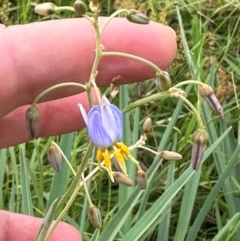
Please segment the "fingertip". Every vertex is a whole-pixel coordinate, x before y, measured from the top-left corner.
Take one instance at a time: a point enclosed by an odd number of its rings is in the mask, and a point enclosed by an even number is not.
[[[22,241],[30,241],[35,240],[37,234],[42,223],[43,219],[16,213],[0,210],[0,241],[16,241],[14,240]],[[81,235],[75,228],[70,225],[66,223],[61,222],[57,227],[49,241],[82,241]]]
[[[72,226],[66,223],[62,222],[57,226],[57,227],[50,239],[50,241],[82,241],[81,235],[80,234],[78,230]]]

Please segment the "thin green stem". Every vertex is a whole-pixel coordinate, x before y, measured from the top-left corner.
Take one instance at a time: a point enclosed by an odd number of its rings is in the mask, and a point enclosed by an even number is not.
[[[177,94],[173,97],[176,97],[182,99],[192,110],[195,114],[196,115],[198,124],[200,129],[205,129],[204,126],[203,120],[202,119],[198,111],[197,110],[189,100],[182,95],[181,94],[177,95]]]
[[[41,98],[48,93],[56,89],[60,88],[73,86],[82,88],[82,89],[86,90],[86,86],[82,84],[73,82],[69,82],[67,83],[63,83],[52,86],[49,88],[40,93],[34,100],[32,104],[32,107],[30,108],[35,108],[37,103],[38,103]]]
[[[89,206],[93,206],[93,205],[89,192],[87,187],[86,182],[84,175],[84,173],[82,173],[82,181],[84,189],[86,195],[88,200]]]
[[[122,13],[129,13],[130,11],[126,9],[121,9],[115,12],[110,16],[108,18],[101,27],[100,29],[100,33],[102,34],[104,30],[107,25],[113,18]]]
[[[154,154],[155,155],[159,156],[159,153],[145,146],[139,145],[133,148],[140,148],[148,151]]]
[[[130,54],[118,52],[102,52],[102,56],[104,57],[105,56],[117,56],[133,59],[143,63],[154,69],[156,71],[156,75],[160,75],[162,72],[162,70],[156,65],[152,63],[152,62],[140,57]]]
[[[69,200],[58,217],[50,231],[48,233],[44,240],[44,241],[48,241],[56,228],[59,223],[65,215],[68,210],[75,199],[82,185],[80,184],[83,184],[79,182],[72,194]]]
[[[134,102],[125,107],[122,111],[124,113],[125,113],[137,107],[141,106],[150,102],[153,101],[166,98],[171,96],[169,91],[163,91],[165,92],[160,92],[144,98],[136,101],[137,102]]]
[[[175,85],[174,88],[178,88],[184,85],[193,84],[200,85],[198,86],[203,86],[206,84],[200,81],[194,80],[186,80],[184,81],[183,81]]]
[[[138,161],[131,155],[129,155],[128,158],[136,165],[138,170],[142,170],[142,169]]]
[[[58,6],[60,7],[56,7],[56,11],[58,12],[61,11],[66,11],[64,10],[75,12],[74,8],[69,6]]]
[[[88,145],[88,147],[86,151],[82,161],[76,174],[70,186],[66,192],[62,197],[57,206],[56,211],[61,210],[61,208],[69,197],[71,197],[58,217],[56,221],[49,231],[48,239],[44,239],[44,241],[47,241],[50,237],[50,233],[52,234],[55,229],[68,210],[74,200],[76,196],[78,191],[82,185],[82,182],[79,183],[79,181],[84,170],[88,163],[89,158],[92,152],[92,150],[94,146],[92,142],[90,141]],[[92,177],[99,169],[99,167],[97,167],[85,178],[85,182],[86,181]]]
[[[98,100],[99,104],[101,104],[101,97],[98,88],[96,84],[96,77],[98,73],[97,69],[100,61],[101,60],[101,56],[103,47],[101,43],[101,35],[98,22],[98,12],[94,13],[94,19],[93,26],[95,31],[96,47],[96,54],[92,68],[89,81],[89,85],[91,83],[93,86],[95,90]]]
[[[71,170],[74,176],[76,176],[76,173],[71,164],[67,158],[66,156],[61,149],[57,144],[57,142],[56,144],[53,140],[52,143],[60,152],[67,164]]]

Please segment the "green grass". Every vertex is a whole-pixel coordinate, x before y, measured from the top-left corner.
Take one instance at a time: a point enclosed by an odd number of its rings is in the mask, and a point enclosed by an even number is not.
[[[93,202],[99,207],[103,220],[103,227],[100,232],[94,229],[89,222],[86,215],[87,201],[84,192],[80,191],[68,212],[63,219],[78,229],[86,240],[127,240],[187,241],[198,240],[239,240],[240,213],[239,126],[239,113],[240,57],[239,52],[240,30],[240,4],[236,1],[195,1],[191,0],[167,1],[110,1],[103,0],[103,15],[108,15],[119,7],[138,8],[147,13],[152,20],[168,24],[176,30],[178,42],[178,56],[168,71],[174,84],[187,79],[197,79],[213,87],[224,108],[225,119],[221,120],[213,114],[205,102],[201,101],[194,86],[188,86],[186,89],[189,95],[189,99],[202,114],[210,138],[208,148],[204,156],[204,162],[200,172],[194,173],[189,165],[192,144],[191,135],[196,128],[196,119],[181,101],[171,98],[135,108],[124,115],[124,143],[133,144],[141,134],[142,124],[147,115],[153,120],[153,128],[146,145],[157,150],[169,149],[182,153],[183,159],[177,162],[165,161],[141,150],[132,154],[148,168],[148,188],[143,192],[137,187],[128,188],[109,182],[106,172],[100,172],[88,185]],[[72,175],[65,163],[61,173],[54,173],[47,161],[46,152],[53,138],[42,138],[33,142],[6,149],[0,150],[1,167],[0,172],[0,209],[43,217],[54,200],[65,192],[71,183]],[[34,2],[22,0],[20,1],[11,1],[11,5],[0,10],[0,21],[8,25],[29,23],[42,19],[33,12]],[[61,147],[75,169],[79,166],[79,160],[86,148],[86,130],[81,132],[71,133],[54,139]],[[143,83],[120,87],[119,104],[122,110],[129,104],[143,97],[148,93],[157,93],[152,79]],[[73,13],[60,13],[53,18],[74,17]],[[135,175],[135,166],[129,164],[129,174],[133,179]],[[58,6],[73,3],[73,1],[54,1]]]

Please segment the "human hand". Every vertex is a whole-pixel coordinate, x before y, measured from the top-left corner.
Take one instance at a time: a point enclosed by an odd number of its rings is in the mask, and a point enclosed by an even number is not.
[[[56,84],[64,82],[75,82],[84,83],[88,81],[95,54],[95,42],[93,28],[86,19],[70,19],[49,21],[5,28],[6,27],[0,24],[0,48],[1,52],[0,71],[1,94],[0,99],[0,128],[1,132],[0,149],[28,141],[28,135],[25,125],[25,112],[36,96],[45,89]],[[166,69],[174,59],[176,52],[176,44],[175,33],[168,27],[155,23],[144,26],[130,23],[125,19],[115,18],[106,28],[103,35],[102,42],[107,51],[118,51],[137,55],[153,62],[162,69]],[[77,106],[80,102],[87,110],[88,104],[86,93],[77,94],[79,89],[69,87],[52,92],[42,99],[43,103],[38,104],[41,114],[38,124],[38,137],[62,134],[74,131],[84,127],[84,122]],[[97,82],[98,86],[109,86],[113,78],[119,74],[122,78],[118,84],[137,82],[152,78],[155,74],[151,68],[141,63],[129,59],[117,57],[105,57],[101,60],[98,70]],[[0,210],[0,240],[7,241],[12,240],[27,241],[33,240],[41,224],[41,219]],[[79,233],[70,225],[61,223],[52,237],[51,241],[72,240],[77,241],[81,240]],[[101,17],[100,21],[105,20]]]
[[[0,24],[0,48],[1,52],[0,71],[1,94],[0,99],[0,128],[1,132],[0,149],[28,141],[28,135],[25,125],[25,112],[36,96],[45,89],[56,84],[64,82],[75,82],[84,83],[88,81],[95,54],[95,41],[93,28],[86,19],[69,19],[65,20],[54,20],[17,26],[6,27]],[[124,52],[139,56],[151,61],[162,69],[166,69],[174,59],[176,52],[176,40],[174,30],[160,24],[152,22],[148,25],[133,24],[122,18],[115,18],[109,24],[103,33],[102,42],[106,50]],[[38,104],[41,114],[38,124],[38,137],[63,134],[83,128],[84,123],[79,111],[77,104],[81,102],[86,109],[88,105],[85,93],[78,94],[80,89],[67,87],[53,91],[43,98],[44,103]],[[137,61],[125,58],[115,57],[103,57],[98,68],[97,86],[109,86],[113,78],[119,74],[122,78],[118,84],[137,82],[152,78],[155,74],[151,68]],[[104,22],[104,17],[99,19]]]

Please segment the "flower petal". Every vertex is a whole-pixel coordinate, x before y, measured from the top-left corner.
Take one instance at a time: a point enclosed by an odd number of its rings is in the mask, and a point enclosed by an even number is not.
[[[123,116],[122,118],[122,113],[115,105],[111,104],[105,104],[101,107],[102,111],[102,120],[104,128],[107,130],[111,138],[113,143],[120,141],[120,140],[122,136],[122,122]]]
[[[88,116],[85,109],[84,108],[82,104],[78,104],[80,111],[85,122],[88,127]]]
[[[106,148],[112,145],[112,140],[108,133],[103,126],[101,113],[97,111],[92,111],[88,116],[88,133],[90,137],[90,138],[96,146]]]

